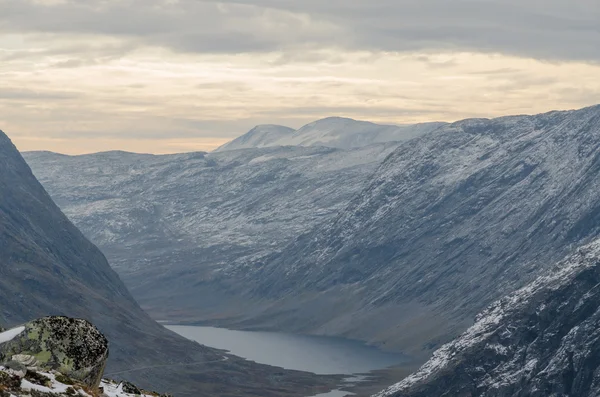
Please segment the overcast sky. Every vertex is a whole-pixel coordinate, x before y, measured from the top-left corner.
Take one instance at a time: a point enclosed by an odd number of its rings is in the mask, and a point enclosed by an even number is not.
[[[600,103],[600,0],[237,0],[0,0],[0,129],[5,130],[21,150],[45,149],[65,153],[80,153],[114,149],[156,153],[209,150],[259,124],[281,124],[296,128],[326,116],[343,116],[383,123],[406,123],[541,112],[556,109],[570,109]]]

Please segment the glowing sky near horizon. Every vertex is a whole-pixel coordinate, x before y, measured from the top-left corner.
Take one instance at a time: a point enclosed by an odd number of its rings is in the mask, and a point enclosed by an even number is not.
[[[577,108],[600,103],[600,6],[597,0],[334,0],[327,1],[257,0],[221,1],[193,0],[0,0],[0,126],[21,150],[50,150],[63,153],[83,153],[117,149],[139,152],[166,153],[212,149],[260,124],[281,124],[296,128],[321,117],[342,116],[390,124],[456,120],[469,117],[487,117]]]

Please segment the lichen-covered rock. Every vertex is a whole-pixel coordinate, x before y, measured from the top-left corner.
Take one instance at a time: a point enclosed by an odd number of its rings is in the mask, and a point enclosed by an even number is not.
[[[122,390],[127,393],[135,395],[140,395],[142,394],[141,390],[134,385],[129,382],[122,382]]]
[[[0,360],[5,362],[10,360],[20,362],[27,366],[33,365],[45,370],[54,370],[66,375],[71,378],[82,382],[92,388],[97,388],[100,383],[108,355],[108,342],[95,326],[84,320],[64,317],[47,317],[25,324],[23,331],[11,340],[0,344]]]

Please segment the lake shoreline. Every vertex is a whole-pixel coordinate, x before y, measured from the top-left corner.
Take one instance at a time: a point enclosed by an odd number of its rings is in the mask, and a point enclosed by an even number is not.
[[[187,338],[214,348],[222,350],[225,354],[244,360],[270,366],[285,371],[297,371],[305,374],[306,386],[310,388],[311,378],[316,381],[317,393],[304,395],[313,396],[334,391],[340,391],[331,395],[342,396],[342,391],[354,396],[367,397],[388,387],[418,369],[418,364],[405,355],[386,352],[362,342],[336,337],[291,334],[276,332],[250,331],[231,330],[224,328],[175,324],[166,321],[161,323],[171,330]]]

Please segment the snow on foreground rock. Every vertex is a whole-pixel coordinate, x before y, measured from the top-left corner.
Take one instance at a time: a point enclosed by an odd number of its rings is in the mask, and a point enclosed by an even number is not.
[[[116,383],[110,380],[101,379],[108,356],[108,341],[93,325],[84,320],[53,316],[33,321],[21,326],[0,333],[0,397],[84,396],[97,397],[160,396],[153,392],[146,392],[127,382]]]
[[[509,397],[516,396],[546,397],[551,396],[591,397],[600,395],[600,292],[600,239],[579,249],[577,253],[560,263],[553,273],[538,279],[526,287],[498,301],[477,317],[475,324],[460,337],[436,351],[431,359],[418,371],[401,382],[376,395],[376,397],[485,396]]]
[[[126,382],[122,382],[118,383],[110,380],[103,379],[99,389],[94,390],[55,371],[45,372],[34,368],[14,369],[0,366],[0,396],[5,397],[42,397],[61,396],[102,397],[155,397],[160,395],[156,393],[142,391],[131,385]]]

